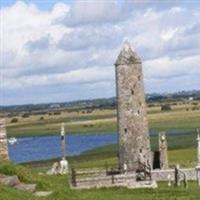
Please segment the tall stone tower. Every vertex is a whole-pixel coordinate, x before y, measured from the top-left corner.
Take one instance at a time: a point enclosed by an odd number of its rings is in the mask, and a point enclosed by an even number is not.
[[[149,135],[147,116],[146,105],[145,101],[144,88],[142,68],[142,64],[140,59],[135,52],[131,49],[130,45],[126,42],[123,47],[119,55],[115,64],[116,70],[116,87],[117,91],[118,111],[118,121],[119,143],[119,159],[120,169],[134,170],[138,169],[139,165],[139,160],[146,164],[148,161],[151,166],[151,155]]]
[[[6,129],[5,124],[5,120],[1,119],[0,120],[0,159],[8,160],[9,159],[8,152],[7,140]]]

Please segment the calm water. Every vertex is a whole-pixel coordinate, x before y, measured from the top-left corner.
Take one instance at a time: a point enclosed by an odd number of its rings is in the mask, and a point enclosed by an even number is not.
[[[58,157],[61,155],[60,144],[60,137],[58,136],[45,136],[43,137],[28,137],[18,138],[17,137],[18,141],[17,143],[13,145],[9,145],[9,150],[10,158],[13,162],[19,163],[38,160],[45,160]],[[87,150],[90,150],[94,148],[108,144],[113,144],[117,142],[117,134],[115,133],[107,133],[105,134],[95,134],[89,135],[91,134],[85,135],[81,134],[79,135],[67,135],[65,139],[67,144],[66,147],[67,154],[71,156],[73,155],[77,155]]]
[[[60,148],[60,136],[45,136],[43,137],[28,137],[18,138],[18,142],[14,145],[9,145],[9,149],[10,159],[15,162],[19,163],[38,160],[46,160],[54,158],[60,157],[61,153]],[[117,133],[110,133],[100,134],[78,134],[74,135],[70,134],[66,136],[66,147],[67,155],[78,155],[83,152],[89,150],[102,146],[109,144],[113,144],[117,143]],[[169,130],[168,135],[188,134],[191,131],[185,131]],[[150,136],[155,136],[156,132],[150,130]]]

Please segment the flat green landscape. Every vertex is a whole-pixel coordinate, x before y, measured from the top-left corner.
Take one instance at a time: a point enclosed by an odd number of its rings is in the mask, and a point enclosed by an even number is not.
[[[6,118],[8,134],[10,136],[27,136],[52,135],[59,134],[60,130],[61,123],[64,122],[65,124],[66,133],[97,133],[116,132],[117,128],[116,109],[95,109],[91,112],[84,111],[68,112],[67,110],[63,110],[59,111],[59,115],[39,114],[33,114],[24,119],[20,113],[14,117],[8,117]],[[151,129],[157,131],[166,130],[182,130],[195,129],[200,127],[200,102],[177,102],[176,105],[172,105],[170,111],[161,111],[161,104],[156,104],[152,107],[148,106],[148,113],[149,125]],[[12,124],[11,122],[13,118],[17,118],[18,122]],[[195,103],[195,109],[193,108]]]

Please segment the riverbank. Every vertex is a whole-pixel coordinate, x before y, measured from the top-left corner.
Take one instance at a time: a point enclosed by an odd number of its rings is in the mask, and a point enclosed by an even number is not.
[[[108,145],[91,150],[85,152],[80,155],[76,156],[70,156],[69,155],[68,160],[70,167],[73,167],[77,169],[96,168],[104,169],[106,165],[111,168],[111,167],[116,168],[118,167],[117,146],[116,143],[112,145]],[[169,165],[172,169],[176,164],[180,164],[181,168],[186,168],[195,167],[196,165],[197,152],[196,148],[192,147],[188,148],[176,149],[170,149],[168,152],[169,161]],[[56,158],[54,159],[37,161],[25,163],[22,165],[27,166],[33,169],[41,170],[44,171],[50,168],[55,161],[58,161],[62,158]]]

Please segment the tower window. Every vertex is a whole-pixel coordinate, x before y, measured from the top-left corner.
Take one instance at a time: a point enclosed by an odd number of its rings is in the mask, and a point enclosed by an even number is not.
[[[134,91],[135,90],[131,89],[131,94],[134,95]]]
[[[127,133],[127,128],[126,129],[125,127],[124,132]]]

